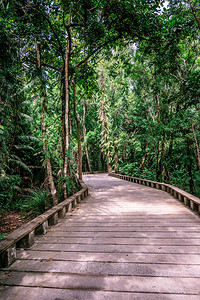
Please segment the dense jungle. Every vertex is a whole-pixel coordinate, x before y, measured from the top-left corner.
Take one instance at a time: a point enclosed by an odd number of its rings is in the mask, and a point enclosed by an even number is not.
[[[0,5],[0,206],[1,222],[5,222],[6,216],[17,213],[17,219],[27,220],[38,215],[79,190],[83,172],[111,171],[142,178],[169,183],[200,197],[200,41],[200,5],[198,0],[175,1],[131,0],[50,0],[1,0]]]

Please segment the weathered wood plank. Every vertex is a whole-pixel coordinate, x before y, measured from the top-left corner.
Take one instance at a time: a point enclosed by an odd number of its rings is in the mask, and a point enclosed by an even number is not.
[[[162,239],[163,238],[158,239],[146,238],[116,238],[112,237],[108,238],[103,238],[99,237],[93,238],[89,238],[83,237],[85,238],[65,237],[57,237],[47,236],[42,239],[38,239],[37,243],[41,243],[62,244],[80,244],[101,245],[152,245],[156,245],[165,246],[163,245],[171,246],[175,245],[176,246],[186,246],[184,245],[200,246],[200,238],[192,239],[193,238],[187,239],[168,238]]]
[[[97,291],[95,290],[86,290],[82,289],[74,290],[58,289],[35,287],[25,287],[15,286],[11,288],[10,286],[6,286],[1,292],[0,299],[3,300],[8,300],[12,299],[19,300],[23,300],[27,299],[27,294],[29,300],[44,299],[42,300],[70,299],[93,300],[114,300],[112,299],[119,300],[170,300],[199,300],[199,295],[189,294],[176,294],[178,293],[172,294],[168,293],[164,294],[154,293],[144,293],[138,292],[140,293],[120,292],[111,292],[104,290]]]
[[[132,263],[131,262],[125,263],[90,262],[80,262],[54,261],[52,260],[48,261],[26,260],[16,260],[7,270],[21,271],[25,270],[29,272],[50,272],[67,273],[90,274],[119,275],[133,276],[162,277],[167,277],[198,278],[200,273],[200,265],[177,265],[165,264],[163,267],[163,264],[154,264]]]
[[[185,261],[189,261],[191,265],[192,264],[200,265],[200,259],[199,255],[195,254],[178,254],[174,253],[172,254],[164,253],[166,254],[146,253],[129,253],[127,252],[115,253],[81,252],[49,251],[36,251],[38,250],[33,251],[29,250],[30,251],[18,251],[18,259],[31,260],[29,259],[46,260],[52,257],[52,260],[58,260],[63,261],[61,260],[72,261],[91,261],[114,262],[126,262],[149,263],[157,263],[180,264],[185,264]]]
[[[77,244],[37,244],[35,243],[31,248],[32,250],[49,251],[47,250],[58,251],[62,251],[75,252],[73,251],[82,252],[90,252],[113,253],[118,253],[125,252],[134,253],[138,252],[145,253],[164,253],[195,254],[200,254],[200,246],[186,246],[182,247],[178,246],[152,246],[146,245],[144,248],[144,245],[133,245],[135,246],[129,245],[89,245],[81,244],[83,245]]]
[[[155,277],[157,278],[139,276],[141,277],[127,276],[114,276],[92,275],[94,276],[84,275],[84,276],[75,274],[75,275],[56,273],[36,273],[14,272],[10,272],[9,275],[5,274],[0,275],[1,281],[6,283],[6,285],[14,285],[34,287],[47,287],[64,289],[97,290],[106,290],[112,292],[129,292],[135,293],[143,291],[143,293],[165,293],[184,294],[189,295],[193,289],[193,294],[200,294],[200,280],[197,278],[183,278]]]

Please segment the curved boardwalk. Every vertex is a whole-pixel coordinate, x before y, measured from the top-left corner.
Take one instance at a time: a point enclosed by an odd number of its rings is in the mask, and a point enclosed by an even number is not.
[[[168,300],[172,299],[183,300],[200,300],[200,218],[193,213],[177,200],[165,192],[107,176],[106,174],[84,176],[84,180],[89,188],[90,196],[80,204],[79,208],[51,228],[45,236],[37,237],[35,244],[28,250],[21,249],[18,253],[18,260],[10,267],[1,272],[1,283],[5,284],[0,293],[0,299],[6,300],[41,299],[55,300],[74,299],[85,299],[140,300]]]

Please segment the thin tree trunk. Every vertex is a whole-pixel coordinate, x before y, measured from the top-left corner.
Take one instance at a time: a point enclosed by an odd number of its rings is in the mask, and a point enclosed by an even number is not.
[[[101,101],[100,108],[100,117],[102,124],[102,134],[106,144],[108,143],[108,127],[106,113],[104,105],[104,96],[103,96]],[[110,160],[110,155],[109,148],[108,148],[106,153],[106,157],[107,163],[108,173],[112,172],[111,171]],[[103,72],[101,72],[100,77],[100,83],[102,91],[104,91],[104,83]]]
[[[41,123],[42,136],[43,146],[43,150],[45,158],[46,164],[46,171],[48,182],[48,183],[51,193],[53,201],[53,205],[55,206],[58,202],[57,192],[56,189],[53,177],[53,174],[52,167],[50,159],[49,154],[48,144],[46,136],[46,125],[45,120],[47,109],[48,100],[47,97],[45,83],[42,77],[41,66],[41,56],[39,47],[36,41],[36,47],[35,45],[36,50],[37,60],[37,68],[39,72],[42,86],[42,92],[43,100],[42,104]]]
[[[200,171],[200,154],[198,142],[196,136],[195,130],[194,129],[193,118],[191,118],[192,122],[192,129],[194,137],[196,148],[197,156],[197,160],[198,168]]]
[[[69,128],[70,138],[71,146],[73,143],[72,130],[71,117],[69,120]],[[71,147],[71,158],[72,166],[74,166],[74,152],[73,147]]]
[[[145,152],[144,154],[142,160],[140,168],[140,172],[142,172],[146,158],[147,153]],[[146,145],[145,150],[146,152],[146,150],[148,147],[148,142],[146,142]]]
[[[194,16],[198,24],[199,30],[200,28],[200,19],[197,15],[194,7],[191,1],[192,0],[189,0],[190,6],[192,10]]]
[[[118,156],[117,149],[115,146],[114,162],[115,160],[114,170],[117,174],[118,171]]]
[[[69,163],[69,117],[70,101],[69,80],[69,64],[71,52],[71,31],[69,27],[68,32],[68,39],[66,48],[65,61],[65,77],[64,94],[64,96],[65,94],[63,107],[64,111],[62,114],[64,118],[64,122],[61,124],[65,127],[62,129],[63,135],[64,133],[63,139],[63,143],[61,144],[65,145],[65,149],[63,149],[63,166],[64,186],[64,199],[68,198],[67,197],[66,177],[69,173],[70,164]]]
[[[85,147],[87,162],[88,162],[89,172],[92,173],[92,170],[90,162],[88,150],[86,142],[86,134],[85,119],[85,104],[83,104],[83,123],[82,121],[83,129],[83,134],[85,142]]]
[[[187,165],[189,177],[189,185],[190,193],[192,193],[193,195],[194,189],[194,183],[192,175],[192,163],[190,157],[190,141],[188,137],[187,139],[187,157],[188,155]]]
[[[78,143],[78,170],[79,180],[82,180],[82,155],[81,138],[81,126],[79,118],[77,113],[76,100],[76,86],[75,81],[73,76],[72,82],[73,84],[73,88],[74,104],[74,111],[77,127]]]

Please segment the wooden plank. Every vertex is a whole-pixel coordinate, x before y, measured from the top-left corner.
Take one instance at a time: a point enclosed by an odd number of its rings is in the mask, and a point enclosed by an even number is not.
[[[185,239],[169,238],[161,239],[163,238],[158,239],[148,238],[112,238],[114,237],[106,238],[97,237],[95,238],[85,238],[87,237],[82,238],[70,237],[60,237],[44,236],[43,240],[39,239],[38,239],[37,243],[66,244],[76,244],[105,245],[154,245],[180,246],[191,245],[196,246],[200,246],[200,238],[192,239]]]
[[[142,226],[131,226],[127,224],[126,226],[120,226],[116,227],[110,226],[109,227],[103,226],[92,226],[94,227],[86,226],[81,226],[83,227],[77,226],[69,226],[63,225],[62,227],[62,231],[71,232],[71,231],[82,232],[87,232],[85,231],[92,232],[125,232],[129,231],[136,232],[164,232],[178,232],[199,232],[200,234],[200,226],[155,226],[157,225],[152,226],[148,226],[148,224],[146,224]],[[56,228],[52,228],[52,231],[56,231]]]
[[[138,292],[140,293],[120,292],[111,292],[104,290],[102,291],[78,289],[79,290],[71,290],[51,288],[31,287],[18,287],[20,286],[14,287],[7,286],[1,290],[0,300],[9,300],[13,299],[18,300],[27,300],[27,294],[29,300],[44,299],[52,300],[65,299],[97,300],[123,300],[170,300],[199,300],[199,295],[190,294],[186,294],[182,295],[177,293],[173,294],[165,293],[167,294],[149,293],[144,293]]]
[[[35,251],[30,250],[28,251],[23,250],[18,252],[18,259],[31,260],[35,259],[40,260],[48,260],[50,257],[52,260],[81,261],[91,261],[114,262],[123,262],[152,263],[185,264],[186,261],[189,261],[189,264],[200,264],[200,256],[196,254],[178,254],[174,253],[172,254],[142,253],[143,252],[135,253],[127,253],[129,252],[116,253],[80,252],[68,252],[57,250],[59,251],[39,251],[35,250]]]
[[[163,264],[156,264],[130,263],[132,262],[124,263],[90,262],[84,263],[86,262],[60,261],[55,261],[51,260],[47,261],[27,260],[18,260],[12,264],[7,270],[21,271],[26,270],[26,272],[50,272],[67,273],[90,274],[119,275],[134,276],[159,277],[170,277],[193,278],[198,278],[200,273],[200,265],[189,265],[189,261],[184,263],[186,265],[175,265],[165,263],[164,267]]]
[[[38,244],[35,243],[31,248],[32,250],[49,251],[47,250],[58,251],[62,251],[75,252],[73,251],[82,252],[90,252],[113,253],[122,253],[120,252],[126,253],[124,252],[134,253],[138,252],[145,253],[169,253],[174,254],[172,253],[187,254],[200,254],[200,246],[186,246],[182,247],[178,246],[152,246],[146,245],[144,248],[144,245],[102,245],[68,244],[40,244],[42,243]]]
[[[120,232],[117,231],[113,232],[95,232],[85,231],[81,232],[73,231],[70,232],[62,231],[62,227],[56,231],[51,231],[51,229],[48,233],[48,237],[55,237],[53,236],[60,237],[72,237],[93,238],[97,237],[108,238],[114,237],[112,238],[164,238],[170,238],[191,239],[195,238],[199,239],[200,237],[200,232],[189,232],[189,233],[184,231],[178,232],[174,231],[170,232],[164,232],[166,231],[160,232],[149,232],[151,231],[145,232],[136,232],[132,231]],[[36,241],[38,241],[38,238],[36,238]]]
[[[5,274],[0,274],[0,281],[7,285],[16,286],[43,287],[47,287],[63,289],[68,289],[101,290],[101,291],[106,290],[112,292],[127,292],[132,293],[143,292],[143,294],[148,293],[158,293],[190,294],[192,290],[194,294],[200,294],[200,282],[199,278],[190,278],[192,279],[185,278],[155,277],[157,278],[139,276],[141,277],[127,276],[111,276],[95,275],[91,276],[87,275],[82,276],[77,274],[73,275],[61,273],[44,273],[34,272],[30,273],[20,272],[10,272],[9,275]]]

